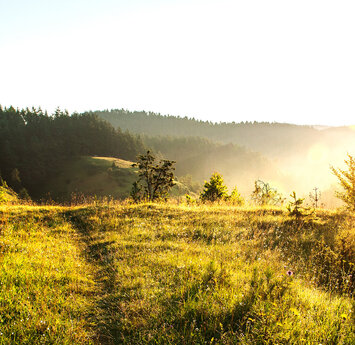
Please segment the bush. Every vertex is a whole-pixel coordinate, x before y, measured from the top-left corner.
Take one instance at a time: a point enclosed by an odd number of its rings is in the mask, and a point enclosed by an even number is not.
[[[290,194],[290,195],[293,200],[289,202],[287,206],[287,210],[289,211],[290,216],[295,216],[296,220],[300,220],[301,218],[308,217],[312,215],[312,212],[308,212],[311,210],[308,208],[303,206],[304,198],[297,198],[295,191],[294,190],[292,194]]]
[[[232,204],[240,206],[244,205],[245,201],[244,199],[239,192],[237,188],[238,187],[234,187],[231,194],[228,198],[228,199]]]
[[[284,200],[283,199],[280,193],[278,193],[276,189],[271,187],[270,187],[269,183],[266,183],[260,180],[256,180],[258,181],[255,181],[255,188],[252,194],[252,198],[256,204],[263,206],[268,205],[277,205],[282,204]]]

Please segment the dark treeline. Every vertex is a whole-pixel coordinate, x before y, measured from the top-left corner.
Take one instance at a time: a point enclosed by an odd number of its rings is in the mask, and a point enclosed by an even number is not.
[[[151,136],[166,135],[182,137],[191,136],[197,136],[224,143],[233,143],[238,145],[247,147],[253,150],[269,156],[280,158],[289,156],[291,152],[295,153],[306,150],[316,142],[321,142],[333,145],[334,142],[348,140],[354,138],[354,131],[348,128],[331,128],[323,130],[318,130],[311,126],[302,126],[289,124],[261,122],[217,123],[206,121],[202,121],[185,117],[165,116],[151,112],[137,111],[132,112],[122,109],[109,110],[90,112],[109,122],[114,126],[137,134],[143,134]]]
[[[107,122],[100,119],[93,114],[69,114],[58,109],[53,115],[49,115],[40,109],[24,109],[4,108],[0,107],[0,170],[1,176],[16,192],[25,187],[32,195],[43,181],[55,173],[61,160],[83,155],[92,155],[116,157],[131,160],[135,159],[136,155],[144,151],[144,147],[140,139],[113,127]]]

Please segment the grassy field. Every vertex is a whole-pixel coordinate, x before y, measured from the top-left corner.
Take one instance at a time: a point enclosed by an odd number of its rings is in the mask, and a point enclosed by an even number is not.
[[[83,156],[71,160],[63,161],[55,177],[48,179],[38,188],[37,192],[34,196],[36,200],[41,200],[43,197],[45,200],[52,199],[56,202],[62,203],[79,202],[84,202],[95,197],[99,199],[104,197],[122,200],[129,197],[132,187],[133,182],[138,179],[137,169],[131,167],[133,162],[111,157],[95,157]],[[197,197],[198,195],[190,191],[188,187],[176,180],[176,184],[172,189],[170,194],[175,197],[182,197],[187,193]]]
[[[0,344],[354,344],[354,280],[355,216],[340,212],[319,210],[316,217],[308,221],[292,219],[284,208],[241,208],[228,206],[204,205],[141,204],[135,205],[110,203],[70,207],[11,205],[0,206],[0,260],[2,269],[0,273]]]
[[[131,189],[132,184],[137,178],[137,174],[131,166],[132,162],[110,157],[94,157],[84,156],[76,159],[63,162],[55,177],[47,180],[39,189],[38,194],[36,198],[44,197],[49,192],[51,198],[57,201],[64,202],[72,200],[73,195],[91,197],[95,196],[100,197],[108,196],[118,199],[123,199],[128,197]]]

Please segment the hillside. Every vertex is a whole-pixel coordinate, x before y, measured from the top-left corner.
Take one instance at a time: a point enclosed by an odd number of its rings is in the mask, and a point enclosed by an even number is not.
[[[17,192],[28,195],[37,200],[50,197],[58,201],[68,201],[72,194],[91,196],[110,196],[121,199],[127,197],[133,180],[131,172],[121,169],[111,169],[105,162],[92,164],[80,158],[97,156],[134,161],[138,155],[151,148],[159,157],[176,161],[176,174],[179,181],[190,181],[194,188],[176,187],[172,195],[180,195],[188,191],[198,192],[198,187],[216,171],[222,174],[230,191],[236,185],[245,198],[249,197],[253,189],[254,181],[259,179],[268,182],[286,196],[295,189],[301,197],[307,197],[312,189],[316,187],[322,191],[323,201],[328,207],[337,206],[334,195],[336,180],[330,171],[329,165],[342,167],[344,156],[355,147],[355,131],[350,128],[326,128],[321,130],[305,126],[263,123],[222,123],[218,124],[150,113],[118,110],[69,115],[59,110],[50,115],[40,109],[24,109],[4,108],[0,107],[0,176]],[[127,129],[136,134],[130,134]]]
[[[165,116],[151,112],[132,112],[121,109],[115,109],[111,110],[90,112],[87,114],[94,114],[103,119],[109,122],[114,126],[123,130],[127,130],[133,133],[154,136],[203,137],[211,140],[228,144],[233,143],[275,158],[286,158],[294,153],[298,153],[306,151],[313,145],[317,143],[331,147],[340,145],[345,142],[349,147],[355,147],[355,135],[354,128],[350,127],[340,127],[334,128],[330,127],[322,130],[319,130],[311,126],[303,126],[281,123],[251,122],[233,123],[214,123],[206,121],[201,121],[185,117]]]
[[[137,169],[131,167],[134,162],[112,157],[82,156],[68,160],[63,160],[59,166],[54,176],[44,181],[41,186],[33,196],[38,200],[52,200],[63,203],[73,202],[73,203],[105,197],[121,200],[129,198],[133,182],[138,179]],[[177,180],[170,194],[176,197],[182,196],[187,193],[193,194],[199,191],[200,186],[187,177]]]
[[[167,158],[178,157],[178,171],[188,172],[201,182],[214,171],[219,171],[224,175],[230,188],[236,185],[241,189],[246,196],[250,194],[254,180],[259,179],[268,181],[286,195],[295,190],[304,197],[308,196],[310,191],[315,187],[319,188],[327,197],[324,201],[329,207],[337,204],[334,198],[334,187],[336,180],[330,171],[329,166],[342,166],[347,152],[352,154],[355,147],[355,132],[354,127],[331,127],[319,129],[311,126],[302,126],[278,123],[258,123],[254,122],[234,123],[214,123],[192,119],[170,116],[164,116],[150,112],[134,112],[117,110],[89,112],[109,122],[114,126],[140,135],[147,145],[164,154]],[[190,153],[196,153],[193,158]],[[195,148],[200,148],[199,153]]]
[[[222,144],[214,142],[205,138],[195,137],[168,137],[164,136],[150,137],[141,136],[145,145],[164,157],[176,161],[176,172],[177,176],[191,175],[194,180],[202,182],[209,179],[212,174],[217,171],[223,175],[230,189],[237,185],[240,191],[246,195],[250,195],[255,180],[259,179],[274,180],[278,178],[281,183],[286,182],[283,176],[280,175],[277,166],[260,154],[239,146],[232,144]]]
[[[54,114],[50,115],[40,109],[24,109],[4,108],[0,107],[0,175],[17,193],[26,188],[31,196],[38,195],[43,190],[43,186],[48,180],[56,176],[62,167],[63,161],[74,160],[81,156],[103,156],[134,160],[137,154],[144,152],[144,146],[138,138],[130,134],[114,128],[108,123],[93,115],[69,114],[58,109]]]
[[[35,196],[37,199],[48,198],[62,202],[77,198],[92,197],[112,197],[116,199],[123,199],[129,197],[130,190],[133,182],[137,179],[137,175],[135,171],[131,166],[132,162],[121,159],[109,157],[95,157],[84,156],[73,159],[64,160],[53,177],[45,181]]]
[[[0,273],[1,343],[6,344],[237,344],[354,344],[354,316],[354,216],[322,210],[312,222],[295,222],[282,208],[240,208],[224,206],[195,206],[160,204],[121,205],[97,204],[72,207],[30,206],[0,206],[0,221],[2,228],[0,235],[0,261],[2,268]]]
[[[4,205],[11,204],[19,202],[19,201],[18,197],[16,193],[10,189],[8,187],[5,183],[4,185],[0,185],[0,205]]]

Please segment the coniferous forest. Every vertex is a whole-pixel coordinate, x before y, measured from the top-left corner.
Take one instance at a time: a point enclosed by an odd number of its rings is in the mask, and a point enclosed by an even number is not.
[[[114,170],[96,171],[102,181],[102,174],[106,173],[106,179],[110,184],[111,192],[102,186],[88,190],[73,180],[73,164],[80,170],[88,170],[93,167],[77,163],[81,157],[110,157],[134,162],[138,154],[150,149],[160,157],[176,161],[176,176],[182,181],[191,181],[182,190],[189,191],[190,187],[200,185],[216,171],[222,173],[229,187],[238,185],[239,190],[246,196],[252,192],[254,181],[259,179],[270,182],[275,185],[286,195],[296,188],[302,195],[308,195],[313,188],[320,188],[323,193],[323,202],[329,205],[336,205],[334,194],[334,181],[329,173],[329,164],[337,165],[341,163],[345,147],[355,147],[354,131],[350,127],[319,128],[286,124],[249,122],[243,123],[214,123],[187,118],[168,116],[147,112],[132,112],[124,110],[96,111],[70,114],[58,108],[52,115],[40,109],[17,109],[10,107],[0,109],[0,176],[17,192],[23,191],[36,199],[43,199],[49,194],[55,198],[61,193],[61,200],[68,199],[72,192],[103,196],[108,194],[123,198],[128,196],[129,185],[134,177],[133,171]],[[75,176],[76,181],[80,180],[80,171]],[[61,176],[61,183],[56,180],[56,176]],[[53,193],[54,185],[57,185],[57,191]],[[127,175],[126,183],[122,175]],[[317,176],[312,173],[318,171]]]
[[[57,173],[63,160],[81,156],[105,156],[121,158],[128,160],[134,160],[137,154],[143,151],[143,145],[141,140],[135,136],[114,128],[107,122],[102,120],[93,114],[74,114],[70,115],[65,111],[57,110],[54,114],[50,115],[40,109],[16,109],[12,107],[6,108],[0,107],[0,175],[17,193],[23,188],[27,189],[30,194],[35,193],[40,186],[48,179]]]
[[[246,147],[254,151],[274,157],[283,158],[288,156],[292,153],[298,153],[308,148],[316,142],[330,143],[335,146],[338,141],[354,141],[354,134],[352,129],[347,127],[324,128],[323,130],[319,130],[313,126],[303,126],[284,123],[257,122],[253,121],[227,123],[223,122],[219,123],[197,120],[193,118],[172,116],[164,116],[153,112],[137,111],[130,111],[122,109],[113,109],[109,110],[89,112],[86,114],[94,114],[103,119],[111,123],[114,127],[134,133],[152,136],[193,137],[202,137],[214,141],[227,144],[231,143]]]

